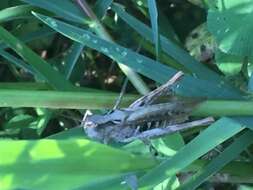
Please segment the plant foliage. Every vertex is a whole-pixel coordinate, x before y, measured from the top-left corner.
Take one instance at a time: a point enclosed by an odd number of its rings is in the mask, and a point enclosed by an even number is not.
[[[0,22],[0,56],[0,189],[6,190],[19,189],[116,189],[194,189],[198,188],[233,189],[251,188],[252,181],[253,103],[251,94],[253,81],[252,72],[253,49],[252,32],[253,5],[251,0],[222,0],[210,1],[206,0],[162,1],[149,0],[127,1],[99,0],[95,1],[75,0],[24,0],[20,1],[1,1]],[[86,111],[90,110],[98,114],[104,114],[113,108],[121,92],[125,91],[119,107],[126,107],[141,95],[162,84],[175,75],[180,69],[185,74],[172,89],[174,95],[182,98],[203,100],[194,109],[189,117],[191,121],[208,116],[213,116],[215,120],[212,124],[150,140],[148,144],[138,140],[126,144],[118,143],[101,144],[87,137],[82,127],[82,120]],[[199,25],[206,26],[204,34],[197,30]]]

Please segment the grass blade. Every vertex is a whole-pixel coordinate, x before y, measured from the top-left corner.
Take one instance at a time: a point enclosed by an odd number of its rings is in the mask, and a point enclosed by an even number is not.
[[[0,89],[2,90],[6,89],[7,91],[7,89],[18,90],[52,90],[49,85],[45,83],[35,82],[17,82],[19,83],[13,82],[0,82]]]
[[[41,9],[39,8],[34,7],[30,5],[18,5],[20,6],[11,7],[4,9],[0,11],[0,22],[5,22],[16,19],[22,19],[27,17],[31,17],[31,11],[41,11]]]
[[[54,108],[58,108],[81,109],[95,109],[108,108],[113,107],[119,95],[115,93],[105,93],[83,92],[71,92],[57,91],[25,90],[0,90],[0,107],[35,107]],[[125,95],[122,102],[122,106],[127,106],[137,98],[137,96],[132,95]]]
[[[253,131],[249,130],[247,130],[244,134],[237,138],[235,140],[232,144],[228,147],[218,156],[211,161],[210,162],[207,166],[200,169],[195,175],[191,177],[191,179],[185,182],[179,189],[195,189],[212,175],[219,171],[220,170],[227,164],[233,160],[238,157],[238,155],[248,147],[253,141]]]
[[[81,139],[85,137],[85,134],[83,132],[83,128],[79,127],[76,127],[66,130],[63,131],[49,136],[45,138],[48,139],[53,139],[57,140],[64,139],[62,140],[71,139]]]
[[[205,101],[197,106],[195,110],[192,113],[192,115],[200,116],[204,117],[205,116],[210,116],[210,115],[215,117],[218,116],[243,116],[248,116],[252,115],[253,111],[253,106],[252,101],[247,101],[219,100],[207,100],[209,101]]]
[[[57,0],[46,0],[42,2],[43,1],[29,0],[25,0],[23,1],[29,3],[32,5],[40,7],[45,9],[51,11],[57,15],[69,20],[76,22],[78,22],[84,24],[88,24],[93,27],[91,27],[100,37],[109,41],[113,40],[112,39],[108,34],[103,26],[100,22],[96,15],[93,12],[85,1],[81,1],[77,4],[83,8],[84,8],[90,12],[88,13],[86,12],[87,15],[90,16],[92,15],[92,18],[86,18],[88,17],[83,18],[84,16],[80,8],[74,4],[70,1],[66,1],[62,2],[59,6],[59,4]],[[129,79],[136,88],[141,94],[145,94],[149,92],[148,88],[140,76],[138,76],[135,72],[125,65],[118,63],[119,66],[122,71],[127,75]],[[103,1],[103,5],[102,2],[96,2],[102,5],[98,7],[97,7],[96,11],[100,11],[104,12],[106,10],[101,10],[112,3],[109,1]],[[84,6],[84,3],[86,7],[82,7]],[[82,5],[79,4],[82,3]]]
[[[202,79],[217,81],[217,80],[221,80],[219,76],[214,72],[209,69],[202,64],[197,61],[192,57],[184,50],[179,47],[168,39],[161,35],[160,37],[162,50],[181,64],[183,65],[190,71],[197,76]],[[114,3],[112,6],[113,11],[115,11],[119,16],[122,19],[141,35],[144,38],[153,43],[154,43],[152,36],[152,30],[147,26],[132,16],[127,13],[118,5]]]
[[[75,66],[80,55],[82,51],[84,46],[81,44],[77,42],[74,42],[74,43],[71,48],[71,52],[69,54],[66,59],[66,66],[64,68],[64,74],[66,77],[66,79],[69,79]]]
[[[160,83],[164,83],[165,82],[174,75],[177,71],[164,65],[149,58],[134,52],[131,50],[110,42],[106,41],[87,31],[73,26],[49,17],[36,13],[34,13],[35,16],[51,27],[57,31],[73,40],[81,43],[106,55],[116,61],[125,64],[140,73]],[[241,99],[241,93],[221,81],[219,84],[210,81],[202,80],[192,77],[186,74],[175,89],[175,91],[182,94],[190,96],[198,96],[214,98],[230,98]]]
[[[230,174],[232,176],[239,176],[243,178],[248,178],[248,177],[252,178],[253,171],[252,164],[251,162],[244,161],[240,162],[236,161],[232,161],[219,171],[222,173]],[[183,172],[196,172],[200,170],[207,165],[210,161],[201,159],[200,161],[200,159],[196,161],[188,167],[183,170]]]
[[[80,185],[79,187],[72,189],[75,190],[81,190],[86,189],[99,190],[104,189],[117,190],[122,188],[124,186],[121,184],[124,180],[124,177],[127,176],[126,174],[124,175],[120,175],[107,177],[105,176],[104,178],[97,180],[91,181],[91,182],[84,185]]]
[[[94,8],[94,12],[95,12],[97,17],[100,19],[105,15],[107,10],[110,6],[112,4],[113,0],[97,0]]]
[[[58,0],[45,0],[41,1],[35,0],[21,0],[24,2],[31,4],[31,5],[39,7],[52,12],[56,14],[56,15],[60,15],[65,19],[75,22],[82,23],[82,24],[87,23],[89,23],[89,20],[77,6],[71,1],[61,1],[61,3],[60,4]]]
[[[173,26],[172,25],[169,19],[164,13],[163,9],[162,8],[158,6],[159,14],[158,21],[159,25],[160,33],[166,37],[166,38],[170,39],[175,43],[179,45],[180,45],[180,41],[177,34],[176,33]]]
[[[9,33],[9,32],[2,27],[0,27],[0,38],[17,53],[32,66],[46,81],[55,88],[59,90],[74,90],[75,88],[71,83],[64,78],[61,74],[56,71],[45,61],[39,56],[35,53],[22,42]]]
[[[151,22],[153,34],[153,40],[155,44],[156,54],[157,60],[159,60],[160,54],[159,56],[160,48],[160,37],[158,23],[158,13],[157,9],[156,2],[155,0],[148,0],[149,13],[150,15]]]
[[[46,27],[48,28],[43,28],[40,30],[33,32],[27,34],[27,35],[20,37],[20,40],[25,43],[38,39],[40,39],[44,37],[47,37],[56,33],[55,31],[50,28]],[[6,49],[8,46],[4,43],[0,43],[0,49]]]
[[[43,76],[39,76],[40,74],[35,71],[32,67],[21,60],[17,58],[9,53],[7,51],[3,50],[0,49],[0,55],[10,62],[11,63],[15,65],[15,66],[23,69],[27,72],[29,72],[29,73],[34,75],[35,76],[37,75],[38,78],[43,79]]]
[[[80,7],[89,17],[93,23],[92,26],[90,24],[90,29],[94,31],[99,37],[112,43],[114,43],[114,41],[112,37],[107,30],[100,21],[96,15],[90,7],[86,1],[84,1],[76,0],[77,3]],[[119,62],[117,62],[119,67],[128,78],[129,80],[137,90],[140,93],[144,95],[148,93],[149,92],[149,88],[147,87],[145,83],[139,75],[129,67]]]
[[[218,120],[218,121],[211,125],[199,135],[189,143],[177,152],[177,154],[169,159],[163,162],[155,168],[150,171],[141,178],[139,182],[140,187],[148,188],[154,185],[154,184],[158,184],[164,180],[168,177],[174,175],[193,162],[198,159],[198,158],[229,138],[233,136],[244,129],[245,127],[239,123],[231,119],[227,118],[222,118]],[[219,133],[216,132],[219,131]]]

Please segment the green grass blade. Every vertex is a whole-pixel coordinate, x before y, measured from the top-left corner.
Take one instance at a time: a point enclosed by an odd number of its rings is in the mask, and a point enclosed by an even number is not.
[[[9,32],[2,27],[0,27],[0,38],[26,61],[44,78],[47,82],[55,88],[59,90],[71,90],[75,89],[73,85],[63,77],[60,73],[53,69],[53,67],[51,66],[39,56],[35,53],[22,42],[9,33]]]
[[[160,33],[166,37],[166,38],[170,39],[177,44],[181,45],[180,44],[180,41],[178,36],[175,31],[174,28],[171,23],[169,19],[165,14],[162,8],[160,7],[158,7],[159,11],[159,15],[158,19],[159,19],[158,21],[159,25]]]
[[[36,72],[31,66],[27,64],[23,61],[22,60],[17,58],[6,51],[3,49],[6,49],[8,46],[4,43],[0,43],[0,55],[10,62],[11,63],[18,67],[23,69],[37,77],[38,79],[43,80],[43,76],[40,75],[40,73]],[[51,36],[49,35],[55,34],[55,31],[50,29],[51,28],[42,28],[42,29],[38,31],[32,32],[20,38],[22,42],[29,42],[33,40],[40,39],[44,37]]]
[[[90,17],[92,21],[94,26],[90,25],[90,29],[96,33],[94,34],[96,34],[103,39],[108,41],[114,43],[113,37],[111,36],[107,30],[103,25],[101,21],[99,20],[86,1],[83,1],[82,3],[86,13],[90,12],[89,13],[89,17]],[[128,78],[129,80],[133,85],[139,93],[144,95],[148,93],[149,92],[149,88],[148,87],[143,80],[136,72],[126,65],[123,64],[119,62],[117,62],[119,67],[122,71]]]
[[[239,161],[233,161],[229,163],[220,170],[220,173],[223,173],[228,174],[232,176],[239,176],[243,178],[248,178],[248,177],[252,178],[253,174],[253,172],[252,163],[247,161],[237,162]],[[206,160],[200,159],[196,161],[188,167],[183,170],[183,172],[196,172],[200,170],[207,165],[210,161],[211,160]]]
[[[97,0],[94,8],[94,12],[95,12],[97,17],[100,19],[105,15],[107,10],[110,6],[112,4],[113,0]]]
[[[79,8],[71,1],[67,1],[67,0],[59,2],[58,0],[45,0],[41,1],[35,0],[21,0],[24,2],[31,4],[31,5],[39,7],[52,12],[56,14],[56,15],[60,15],[65,19],[75,22],[83,23],[88,23],[89,21],[89,20],[83,13],[80,8]]]
[[[164,64],[169,66],[170,67],[188,74],[188,73],[192,73],[189,71],[182,65],[177,62],[169,56],[163,52],[161,52],[160,60],[159,61]],[[142,48],[146,51],[155,56],[155,47],[153,47],[153,44],[148,41],[142,39],[141,36],[136,36],[136,41],[141,44]]]
[[[192,115],[199,116],[210,116],[210,115],[215,117],[218,116],[242,116],[249,116],[253,114],[253,106],[252,101],[247,101],[219,100],[209,100],[203,102],[196,107],[192,113]]]
[[[80,12],[81,8],[69,1],[65,1],[59,5],[59,4],[56,0],[50,1],[46,0],[42,2],[39,2],[35,0],[25,0],[25,2],[27,2],[33,5],[38,6],[45,9],[53,12],[57,15],[66,19],[71,20],[75,22],[79,22],[83,23],[88,24],[93,27],[90,28],[97,34],[97,35],[106,40],[111,41],[112,41],[112,39],[106,30],[97,18],[95,14],[94,15],[88,4],[84,1],[82,3],[90,13],[92,12],[93,18],[87,20],[87,18],[80,20],[80,16],[82,15],[84,16],[82,12]],[[138,74],[137,74],[131,69],[125,65],[122,64],[118,62],[118,64],[120,68],[129,79],[134,86],[141,94],[145,94],[149,92],[149,90],[145,83]],[[109,2],[104,2],[105,4],[104,6],[108,5]]]
[[[21,129],[28,126],[30,123],[35,121],[35,117],[30,116],[32,115],[22,114],[20,114],[15,116],[11,118],[9,118],[11,119],[2,125],[3,129],[7,129],[11,130],[16,129]]]
[[[217,47],[223,52],[230,54],[239,56],[243,58],[244,57],[253,58],[253,40],[251,39],[253,27],[249,24],[253,18],[253,11],[252,2],[247,0],[243,0],[239,1],[235,0],[225,0],[221,2],[215,2],[215,9],[209,9],[207,19],[207,23],[208,29],[213,35],[217,42]]]
[[[43,29],[33,32],[26,34],[28,35],[22,36],[19,38],[22,42],[26,43],[34,40],[44,38],[42,37],[47,37],[56,33],[55,31],[50,28],[46,27],[47,28],[41,28]],[[0,49],[6,49],[8,46],[4,43],[0,43]]]
[[[33,11],[37,10],[37,11],[41,10],[41,9],[34,7],[30,5],[18,5],[20,6],[11,7],[4,9],[0,11],[0,22],[5,22],[16,19],[20,19],[29,17],[33,16],[31,15],[31,11]]]
[[[66,79],[69,79],[75,66],[80,55],[82,51],[84,46],[81,44],[77,42],[73,42],[75,43],[72,45],[70,52],[71,51],[68,55],[66,59],[66,66],[64,68],[64,74],[66,77]]]
[[[37,136],[41,136],[41,135],[48,125],[48,124],[50,120],[54,115],[54,112],[51,110],[43,108],[37,108],[36,111],[39,117],[38,116],[37,121],[34,125],[36,128],[36,133],[39,135]]]
[[[0,82],[0,89],[2,90],[6,89],[7,91],[7,89],[18,90],[52,90],[52,89],[48,84],[39,82]]]
[[[79,127],[76,127],[66,130],[63,131],[49,136],[48,135],[47,139],[54,139],[58,140],[63,139],[81,139],[85,137],[85,134],[83,128]]]
[[[160,54],[160,37],[158,23],[158,13],[157,9],[156,2],[155,0],[148,0],[149,13],[150,15],[151,23],[153,34],[153,40],[155,44],[156,54],[157,60],[159,60]]]
[[[181,64],[183,65],[190,71],[197,76],[202,79],[212,80],[216,81],[221,79],[220,78],[217,74],[206,67],[202,64],[197,61],[192,57],[184,50],[179,47],[170,40],[164,37],[165,36],[160,36],[162,50]],[[112,8],[119,16],[122,19],[141,35],[144,38],[154,43],[152,36],[152,30],[147,26],[135,18],[124,11],[121,7],[116,4],[112,4]]]
[[[53,89],[49,84],[41,82],[3,82],[1,83],[0,81],[0,89],[2,90],[6,89],[19,90],[53,90]],[[110,93],[110,91],[96,89],[92,88],[82,87],[78,87],[78,90],[81,92],[93,92],[106,93]]]
[[[95,109],[108,108],[113,107],[119,95],[116,93],[105,93],[83,92],[72,92],[56,91],[24,90],[0,90],[0,107],[35,107],[54,108],[58,108],[81,109]],[[125,95],[122,102],[122,106],[126,106],[135,100],[139,96],[129,95]]]
[[[125,64],[140,73],[160,83],[164,83],[165,82],[174,75],[177,71],[164,65],[145,56],[139,54],[129,49],[123,47],[114,43],[108,42],[87,31],[73,26],[49,17],[40,14],[34,13],[34,15],[48,25],[53,28],[57,31],[71,39],[81,43],[106,55],[116,61]],[[183,95],[192,96],[198,96],[214,98],[241,98],[241,93],[233,88],[222,82],[222,81],[218,84],[210,81],[202,80],[192,77],[186,74],[175,89],[175,91]]]
[[[39,76],[40,74],[35,71],[32,67],[21,60],[17,58],[9,53],[7,51],[3,50],[0,49],[0,55],[10,62],[11,63],[15,65],[15,66],[23,69],[27,72],[29,72],[29,73],[34,75],[34,76],[38,75],[37,77],[41,79],[43,79],[43,76]]]
[[[239,123],[231,119],[227,118],[221,118],[216,122],[211,125],[199,135],[195,138],[183,148],[178,151],[176,155],[165,161],[164,161],[158,166],[150,171],[141,178],[140,177],[139,183],[140,187],[151,187],[158,184],[164,180],[168,177],[173,175],[180,171],[184,168],[189,165],[196,160],[201,156],[229,138],[233,136],[244,129],[245,127]]]
[[[80,184],[90,183],[94,179],[98,180],[101,178],[118,175],[121,175],[125,173],[143,171],[151,168],[155,166],[157,162],[154,159],[142,156],[137,156],[121,150],[115,149],[105,145],[82,139],[70,139],[68,140],[42,140],[36,141],[32,140],[28,141],[24,140],[17,141],[9,140],[0,140],[0,179],[1,189],[9,189],[26,188],[39,190],[50,189],[55,189],[68,190],[80,186]]]
[[[239,137],[236,138],[232,144],[223,151],[220,155],[215,158],[206,166],[202,168],[179,188],[180,189],[195,189],[202,183],[207,180],[210,176],[214,174],[220,170],[227,164],[236,158],[237,158],[240,153],[246,149],[249,145],[253,143],[253,131],[249,130],[247,130],[244,134]]]
[[[5,22],[18,19],[31,18],[31,11],[34,10],[38,11],[42,13],[49,13],[46,11],[41,9],[41,8],[30,6],[32,5],[20,5],[18,6],[6,8],[0,11],[0,22]],[[12,63],[16,66],[23,69],[28,72],[35,76],[39,80],[43,80],[43,76],[39,73],[35,71],[32,67],[28,65],[21,60],[13,56],[7,52],[3,50],[0,49],[0,54],[11,63]],[[38,35],[37,34],[39,32],[32,32],[32,33],[28,35],[27,42],[30,39],[34,38],[34,34]],[[47,31],[43,29],[44,31],[43,30],[43,36],[47,36],[49,34],[48,31],[49,31],[47,27]],[[3,42],[0,46],[1,48],[5,48],[6,46]],[[41,35],[37,36],[35,36],[35,38],[39,38]]]
[[[124,181],[127,174],[123,174],[125,175],[109,176],[110,177],[105,176],[105,177],[98,180],[91,180],[91,182],[84,185],[81,185],[78,187],[71,190],[82,190],[86,189],[99,190],[103,189],[104,190],[118,190],[123,188],[121,187],[127,186],[124,184],[120,184]]]

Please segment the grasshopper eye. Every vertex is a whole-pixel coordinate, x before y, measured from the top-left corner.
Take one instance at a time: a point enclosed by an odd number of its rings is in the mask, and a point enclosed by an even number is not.
[[[91,121],[87,121],[85,122],[84,123],[84,128],[93,128],[91,127],[95,128],[97,125],[97,124]]]
[[[114,122],[112,123],[116,124],[120,124],[121,122],[121,120],[116,120],[118,119],[112,121]]]

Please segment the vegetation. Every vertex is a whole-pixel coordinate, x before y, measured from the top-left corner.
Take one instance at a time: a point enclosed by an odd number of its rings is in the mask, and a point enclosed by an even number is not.
[[[0,2],[0,40],[0,78],[0,189],[42,189],[153,189],[251,189],[253,174],[252,160],[253,124],[253,101],[251,96],[253,88],[252,66],[253,50],[252,31],[253,4],[251,0],[178,0],[140,0],[116,1],[110,0],[60,0],[8,0]],[[103,144],[88,138],[84,132],[81,122],[86,110],[91,110],[95,113],[102,115],[113,108],[125,83],[127,86],[120,106],[125,107],[142,95],[164,83],[179,71],[183,71],[185,76],[172,88],[175,96],[203,100],[191,113],[190,121],[210,116],[215,117],[215,122],[208,126],[202,126],[185,131],[150,140],[150,146],[139,140],[126,144],[119,143]]]

